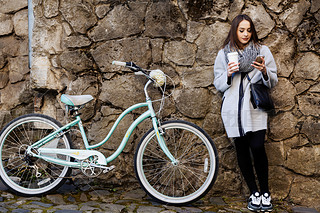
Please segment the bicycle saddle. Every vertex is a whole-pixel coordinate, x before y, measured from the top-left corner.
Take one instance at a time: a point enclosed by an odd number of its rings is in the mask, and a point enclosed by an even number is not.
[[[93,100],[94,98],[90,95],[69,95],[63,94],[61,97],[61,102],[62,102],[67,105],[72,106],[80,106],[85,104]]]

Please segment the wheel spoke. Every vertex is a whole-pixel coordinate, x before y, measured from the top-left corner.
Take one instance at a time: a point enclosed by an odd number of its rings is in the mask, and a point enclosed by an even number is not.
[[[2,178],[13,191],[23,195],[32,196],[42,195],[51,191],[63,184],[65,180],[65,177],[69,175],[71,171],[67,166],[59,166],[45,160],[29,155],[26,152],[28,146],[61,127],[62,125],[55,120],[47,116],[35,114],[31,114],[29,115],[22,116],[10,122],[4,129],[3,133],[0,137],[1,158],[0,159],[2,166],[0,169],[0,174]],[[70,140],[67,133],[58,139],[54,139],[50,142],[44,145],[44,147],[51,148],[70,148]],[[54,157],[62,160],[69,161],[72,159],[63,155],[55,154]]]
[[[135,167],[137,176],[140,180],[141,185],[148,193],[152,197],[160,202],[175,204],[186,204],[196,200],[205,195],[214,182],[216,177],[217,167],[217,162],[213,164],[209,162],[216,161],[216,149],[211,139],[198,127],[185,121],[168,121],[161,125],[165,133],[164,140],[168,149],[177,161],[174,165],[162,150],[159,145],[154,132],[151,130],[144,136],[139,145],[135,157]]]

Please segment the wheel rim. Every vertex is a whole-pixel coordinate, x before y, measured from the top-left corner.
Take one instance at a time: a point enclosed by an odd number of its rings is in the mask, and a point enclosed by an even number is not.
[[[46,119],[41,119],[26,117],[28,118],[23,119],[17,123],[14,123],[8,127],[1,137],[1,150],[0,154],[1,164],[0,163],[1,176],[4,182],[12,189],[20,193],[33,195],[36,194],[41,194],[50,191],[58,185],[68,172],[68,167],[59,166],[34,157],[27,156],[25,151],[28,146],[51,132],[52,132],[59,128],[57,124]],[[61,137],[53,140],[44,146],[48,148],[71,148],[67,140],[66,136]],[[69,160],[71,158],[55,154],[49,154],[46,156]]]
[[[216,162],[215,160],[216,154],[212,148],[211,144],[201,132],[192,126],[181,123],[170,123],[162,126],[166,131],[165,140],[181,137],[182,140],[173,140],[175,143],[167,145],[170,151],[178,161],[177,165],[173,165],[165,155],[159,146],[153,131],[146,138],[140,148],[143,150],[137,158],[137,164],[142,165],[137,171],[140,178],[142,184],[149,192],[152,196],[164,202],[173,203],[187,203],[199,198],[206,192],[214,178],[216,170]],[[179,127],[179,131],[175,130]]]

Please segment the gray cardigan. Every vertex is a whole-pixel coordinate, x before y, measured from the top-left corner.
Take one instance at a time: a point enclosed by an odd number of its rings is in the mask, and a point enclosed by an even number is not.
[[[239,92],[241,77],[239,72],[232,77],[231,84],[227,83],[228,79],[227,74],[227,63],[225,57],[224,51],[220,50],[216,58],[214,66],[214,85],[218,91],[223,92],[223,97],[221,109],[221,115],[228,137],[232,138],[242,136],[248,132],[254,132],[260,130],[267,129],[267,122],[268,114],[258,108],[254,109],[250,100],[250,85],[246,76],[243,80],[243,87],[244,95],[241,103],[239,100]],[[263,77],[262,74],[259,70],[255,69],[249,73],[252,84],[262,79],[263,84],[270,88],[274,87],[278,81],[276,64],[271,52],[267,46],[261,45],[260,54],[265,56],[265,62],[268,78],[267,82]]]

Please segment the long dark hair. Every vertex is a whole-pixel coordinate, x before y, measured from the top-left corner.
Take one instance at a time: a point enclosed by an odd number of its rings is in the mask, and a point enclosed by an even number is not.
[[[237,33],[237,29],[241,21],[245,20],[249,21],[250,25],[251,32],[252,34],[249,42],[252,41],[255,45],[259,45],[258,37],[252,19],[248,16],[244,14],[240,15],[239,15],[234,18],[231,24],[231,27],[227,37],[223,44],[222,48],[224,48],[229,42],[230,44],[230,49],[236,48],[234,49],[240,49],[241,45],[240,41],[238,40]]]

